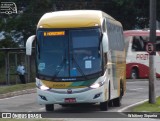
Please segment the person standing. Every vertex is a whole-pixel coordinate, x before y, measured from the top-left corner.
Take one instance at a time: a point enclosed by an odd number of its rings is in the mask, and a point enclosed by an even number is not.
[[[17,68],[17,72],[19,76],[19,78],[22,84],[25,84],[26,83],[25,78],[25,69],[23,65],[23,63],[22,63],[20,64],[19,64]]]

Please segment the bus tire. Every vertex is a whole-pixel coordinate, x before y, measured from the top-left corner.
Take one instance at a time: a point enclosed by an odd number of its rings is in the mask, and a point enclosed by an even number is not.
[[[121,105],[121,98],[119,97],[114,99],[113,100],[113,105],[116,107],[120,107]]]
[[[108,101],[106,101],[101,103],[100,104],[100,110],[103,111],[107,111],[108,109]]]
[[[131,72],[131,79],[137,79],[138,77],[138,69],[134,68],[133,68]]]
[[[121,100],[124,94],[124,86],[122,80],[120,82],[120,96]]]
[[[54,104],[46,104],[45,107],[46,111],[54,111]]]
[[[113,99],[113,105],[116,107],[120,107],[121,105],[121,101],[122,97],[124,94],[124,92],[122,80],[120,82],[120,96],[117,98]]]
[[[69,107],[69,104],[59,104],[63,107]]]
[[[111,94],[110,89],[110,83],[109,81],[108,94],[108,101],[107,101],[100,103],[100,110],[103,111],[107,111],[108,109],[109,104],[110,100],[110,92]],[[112,104],[112,101],[111,102]]]
[[[111,93],[110,84],[109,82],[109,94],[108,101],[108,105],[110,108],[113,104],[112,100],[111,99],[111,95],[110,97]]]

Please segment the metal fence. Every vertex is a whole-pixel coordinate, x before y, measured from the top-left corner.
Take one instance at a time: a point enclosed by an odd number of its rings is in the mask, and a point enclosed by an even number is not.
[[[0,49],[1,64],[0,65],[0,85],[5,84],[9,85],[12,84],[16,84],[21,83],[18,76],[17,71],[16,71],[19,64],[22,63],[24,64],[26,74],[25,72],[25,76],[27,84],[29,82],[33,82],[35,79],[35,61],[34,54],[31,56],[27,56],[25,53],[25,48],[4,48]]]

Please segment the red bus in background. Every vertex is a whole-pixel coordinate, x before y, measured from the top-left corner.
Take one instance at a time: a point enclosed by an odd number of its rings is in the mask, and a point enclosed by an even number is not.
[[[149,55],[146,50],[146,45],[149,40],[149,34],[150,34],[149,30],[126,30],[128,31],[124,31],[125,44],[126,50],[126,78],[130,78],[134,79],[139,78],[148,78],[149,76]],[[159,79],[160,77],[160,30],[156,30],[156,54],[154,57],[156,73],[156,75]]]

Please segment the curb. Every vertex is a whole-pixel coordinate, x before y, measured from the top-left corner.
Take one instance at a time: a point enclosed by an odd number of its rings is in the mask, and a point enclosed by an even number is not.
[[[117,111],[120,112],[125,112],[123,113],[127,112],[130,112],[133,107],[137,106],[146,102],[147,101],[149,100],[147,99],[144,100],[136,103],[135,103],[131,105],[125,107]]]
[[[36,92],[36,88],[32,89],[29,89],[18,91],[8,93],[4,94],[0,94],[0,99],[11,97],[20,95],[27,94],[35,93]]]
[[[120,112],[125,113],[126,112],[130,112],[133,107],[140,105],[148,101],[149,101],[149,99],[145,99],[143,100],[138,102],[125,107],[117,111]],[[156,97],[156,98],[160,97],[159,95],[157,96]]]

